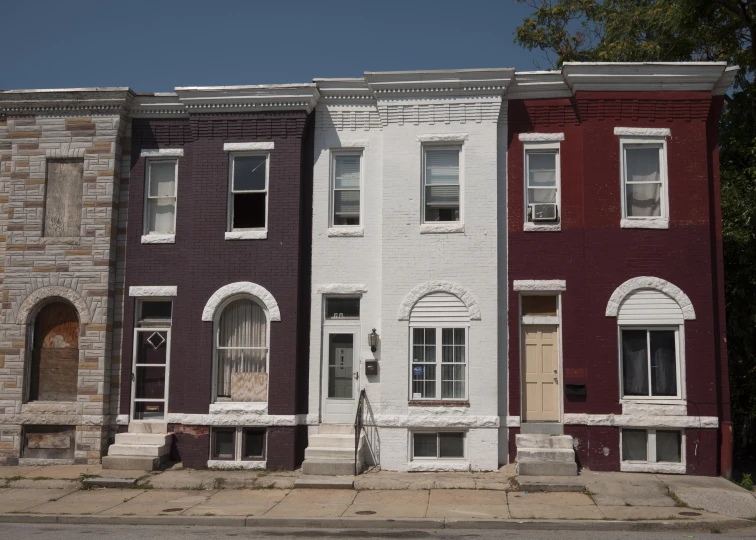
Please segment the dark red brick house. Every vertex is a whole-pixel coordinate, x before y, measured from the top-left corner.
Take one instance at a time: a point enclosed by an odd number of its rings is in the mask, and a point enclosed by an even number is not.
[[[508,239],[509,427],[510,461],[518,452],[516,434],[560,432],[572,436],[579,465],[595,470],[662,472],[707,475],[728,474],[731,431],[725,333],[717,126],[724,98],[737,70],[722,63],[654,64],[565,64],[561,72],[517,73],[508,98]]]
[[[307,345],[309,322],[313,124],[311,111],[318,97],[314,84],[264,86],[177,88],[175,93],[138,95],[132,114],[123,352],[118,437],[109,452],[113,468],[147,457],[156,464],[168,454],[192,468],[295,468],[301,463],[306,442]]]

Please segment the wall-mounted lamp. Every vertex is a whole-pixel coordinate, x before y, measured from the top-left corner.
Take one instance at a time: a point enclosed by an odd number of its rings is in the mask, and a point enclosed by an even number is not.
[[[378,335],[375,328],[373,328],[371,333],[368,336],[368,342],[370,346],[372,352],[376,352],[377,348],[378,340]]]

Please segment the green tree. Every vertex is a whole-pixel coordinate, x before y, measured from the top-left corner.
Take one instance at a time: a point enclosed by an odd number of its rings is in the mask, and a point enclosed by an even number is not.
[[[515,42],[530,50],[541,50],[549,67],[559,67],[566,61],[681,61],[724,60],[741,68],[732,91],[728,94],[719,129],[723,234],[725,261],[725,292],[727,316],[727,336],[733,421],[735,425],[736,448],[744,453],[756,439],[756,85],[756,50],[752,44],[756,31],[756,0],[516,0],[530,6],[533,11],[515,31]]]

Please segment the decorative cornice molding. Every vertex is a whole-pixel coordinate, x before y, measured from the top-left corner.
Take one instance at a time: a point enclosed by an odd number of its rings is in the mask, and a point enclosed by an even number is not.
[[[135,94],[128,88],[120,87],[116,88],[90,88],[56,89],[14,90],[0,91],[0,115],[83,115],[100,116],[125,114],[129,111]]]
[[[723,95],[727,93],[733,82],[739,70],[739,66],[729,66],[724,72],[720,78],[714,86],[712,91],[713,95]]]
[[[204,87],[177,87],[175,90],[178,97],[191,113],[244,112],[252,112],[274,110],[305,110],[308,114],[315,106],[320,96],[315,84],[304,84]]]
[[[561,71],[550,71],[523,72],[515,73],[514,79],[507,92],[506,99],[545,99],[568,98],[572,96],[572,92],[563,77]]]
[[[513,68],[422,71],[390,72],[365,72],[365,81],[378,100],[395,99],[433,99],[453,96],[457,97],[466,96],[476,97],[491,96],[502,97],[513,78],[515,73]]]
[[[573,92],[588,91],[712,91],[727,67],[727,62],[704,62],[652,63],[630,62],[626,63],[580,62],[564,62],[562,69],[562,75]]]

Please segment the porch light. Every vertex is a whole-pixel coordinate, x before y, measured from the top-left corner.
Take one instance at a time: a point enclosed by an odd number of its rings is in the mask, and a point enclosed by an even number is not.
[[[377,348],[378,340],[378,335],[375,328],[373,328],[371,333],[368,336],[368,342],[370,346],[371,350],[371,352],[376,352]]]

